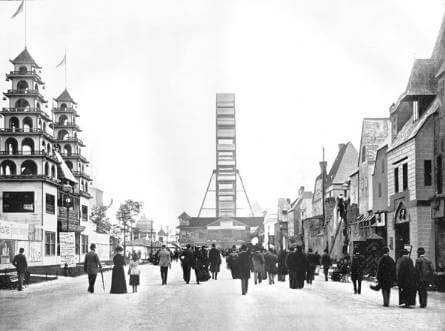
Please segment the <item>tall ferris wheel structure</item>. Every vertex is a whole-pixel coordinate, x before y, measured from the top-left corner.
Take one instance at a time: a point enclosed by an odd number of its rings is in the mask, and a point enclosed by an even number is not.
[[[246,192],[244,184],[237,166],[236,151],[236,125],[235,94],[231,93],[216,93],[216,166],[211,175],[198,215],[199,218],[204,214],[213,217],[234,217],[241,216],[247,212],[248,216],[253,216],[253,210]]]

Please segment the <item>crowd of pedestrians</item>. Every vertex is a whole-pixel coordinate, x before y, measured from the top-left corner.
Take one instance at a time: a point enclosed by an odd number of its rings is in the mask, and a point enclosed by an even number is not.
[[[323,270],[325,282],[329,280],[329,270],[334,265],[326,249],[322,256],[310,249],[305,253],[302,246],[291,246],[288,251],[282,250],[278,255],[274,249],[266,250],[258,245],[242,245],[239,250],[234,246],[229,250],[219,250],[213,243],[211,248],[187,245],[182,251],[177,250],[173,253],[167,249],[165,245],[155,254],[160,270],[162,285],[167,285],[168,274],[172,261],[179,260],[183,271],[183,279],[186,284],[190,284],[191,270],[194,270],[196,284],[210,279],[217,280],[222,262],[221,254],[226,260],[226,264],[231,273],[232,278],[241,280],[241,295],[246,295],[248,291],[249,280],[252,272],[255,286],[261,284],[263,280],[268,279],[269,285],[274,285],[277,274],[279,281],[285,281],[288,274],[289,284],[290,289],[303,289],[305,284],[311,285],[318,270]],[[432,263],[425,255],[425,251],[421,246],[417,251],[418,256],[414,264],[407,249],[403,249],[400,256],[396,262],[389,255],[389,249],[384,247],[378,265],[376,277],[377,285],[371,285],[371,289],[382,292],[383,306],[389,307],[391,288],[397,284],[399,295],[399,307],[410,308],[416,305],[416,296],[418,292],[421,309],[427,305],[427,289],[433,280],[434,270]],[[360,295],[362,291],[362,281],[364,276],[365,260],[357,249],[351,259],[344,257],[342,261],[332,273],[331,279],[336,280],[335,272],[350,275],[354,294]],[[127,293],[127,288],[124,267],[126,263],[122,247],[118,245],[113,261],[111,288],[110,293]],[[93,293],[98,272],[102,272],[102,265],[96,251],[96,245],[91,243],[89,252],[85,255],[84,270],[88,275],[88,292]],[[128,271],[129,283],[135,293],[140,283],[140,255],[133,252],[130,259]],[[13,264],[16,268],[18,277],[18,290],[22,291],[24,275],[27,271],[27,263],[23,248],[19,248],[19,253],[14,257]]]

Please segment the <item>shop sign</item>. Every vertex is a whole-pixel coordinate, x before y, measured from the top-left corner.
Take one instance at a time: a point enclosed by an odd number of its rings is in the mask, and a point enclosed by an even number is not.
[[[61,266],[64,267],[67,263],[68,267],[72,267],[76,266],[75,243],[75,233],[73,232],[60,232],[59,236],[60,246],[60,256]]]
[[[15,241],[13,240],[2,240],[4,239],[0,240],[0,264],[10,264],[12,261],[14,257],[15,251]]]
[[[0,239],[11,239],[24,240],[28,240],[29,225],[20,223],[12,222],[0,221]]]

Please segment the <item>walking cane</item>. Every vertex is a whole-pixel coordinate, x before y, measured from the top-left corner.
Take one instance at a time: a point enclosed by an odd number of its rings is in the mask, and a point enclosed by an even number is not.
[[[105,293],[105,289],[104,280],[102,268],[100,270],[101,274],[103,289],[103,290]]]

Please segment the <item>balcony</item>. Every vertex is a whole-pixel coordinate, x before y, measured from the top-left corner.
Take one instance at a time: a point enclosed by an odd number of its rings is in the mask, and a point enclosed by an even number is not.
[[[72,114],[77,117],[79,117],[79,115],[77,113],[76,109],[70,107],[68,108],[63,109],[65,110],[58,108],[54,108],[53,107],[52,112],[56,114],[57,113],[67,113]]]
[[[61,153],[61,156],[65,159],[75,159],[79,158],[82,161],[86,163],[90,163],[89,162],[81,153],[72,153],[68,155],[67,153]]]
[[[55,154],[50,154],[45,152],[39,151],[28,152],[20,151],[13,152],[7,151],[0,151],[0,158],[5,157],[5,158],[18,157],[28,158],[31,157],[45,157],[52,160],[56,162],[58,162],[56,157]]]
[[[38,75],[36,71],[12,71],[8,74],[6,74],[7,79],[18,78],[30,78],[28,77],[34,78],[38,83],[43,84],[43,82],[40,76],[41,75]]]
[[[82,140],[76,137],[68,137],[64,139],[57,139],[57,142],[60,143],[65,142],[78,143],[80,146],[85,147],[85,145]]]
[[[88,180],[91,181],[91,177],[87,174],[85,172],[77,171],[72,171],[72,174],[77,177],[83,177],[83,178]]]
[[[15,108],[3,107],[1,111],[3,113],[15,113],[20,114],[33,113],[37,113],[44,116],[46,119],[51,120],[51,119],[47,113],[43,110],[42,109],[26,107],[27,108]]]
[[[28,129],[16,128],[2,128],[4,129],[0,129],[0,135],[9,135],[13,134],[28,135],[42,134],[46,136],[49,140],[53,141],[54,140],[53,136],[49,133],[40,128],[32,128]]]
[[[47,102],[46,101],[42,95],[41,95],[39,90],[25,89],[9,89],[4,95],[9,97],[10,96],[32,96],[39,97],[43,102]]]
[[[3,181],[43,181],[48,182],[54,184],[58,184],[59,182],[57,179],[49,177],[45,175],[29,175],[15,174],[13,175],[0,175],[0,179]]]
[[[74,122],[67,122],[63,123],[54,123],[54,128],[69,128],[74,129],[79,132],[81,132],[81,130],[78,125]]]

